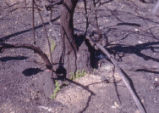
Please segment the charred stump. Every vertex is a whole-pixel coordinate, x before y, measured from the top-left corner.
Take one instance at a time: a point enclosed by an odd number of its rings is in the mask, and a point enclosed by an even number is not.
[[[78,37],[74,35],[73,17],[76,5],[78,1],[79,0],[64,0],[62,5],[61,8],[61,16],[60,20],[61,28],[60,27],[61,33],[61,40],[62,42],[60,46],[62,46],[62,51],[61,56],[60,54],[58,61],[59,59],[59,64],[57,70],[56,68],[57,75],[63,76],[68,78],[78,70],[83,70],[87,71],[90,67],[90,54],[88,50],[88,48],[85,42],[85,38],[83,37]]]

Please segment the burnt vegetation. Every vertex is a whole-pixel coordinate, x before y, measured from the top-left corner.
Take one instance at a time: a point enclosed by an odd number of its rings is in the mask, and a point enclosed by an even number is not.
[[[71,80],[71,73],[75,74],[78,70],[84,70],[88,72],[94,68],[98,68],[100,59],[106,59],[113,64],[116,70],[120,75],[126,86],[129,90],[135,102],[141,113],[146,113],[145,109],[133,87],[133,83],[132,82],[124,70],[120,67],[119,62],[122,62],[123,57],[128,54],[134,54],[146,60],[152,60],[159,63],[159,59],[142,53],[143,50],[149,50],[153,52],[159,51],[157,46],[159,43],[158,41],[141,43],[134,45],[127,45],[115,43],[123,40],[128,38],[132,35],[145,36],[150,36],[156,40],[159,40],[159,38],[152,33],[151,28],[143,33],[136,31],[132,31],[131,28],[135,27],[139,28],[143,26],[137,22],[127,22],[118,17],[119,13],[130,14],[126,12],[117,12],[116,10],[112,10],[108,9],[109,13],[107,16],[113,16],[118,22],[113,26],[113,25],[108,28],[100,28],[99,21],[98,17],[103,17],[99,14],[98,14],[100,6],[113,2],[113,0],[91,0],[91,2],[88,0],[42,0],[44,1],[37,0],[33,0],[28,3],[32,6],[28,8],[26,0],[24,3],[26,10],[30,9],[32,17],[31,21],[32,27],[21,31],[16,32],[6,36],[0,37],[0,55],[7,49],[16,49],[23,48],[27,49],[32,50],[34,54],[38,54],[43,61],[46,70],[50,70],[51,74],[48,79],[52,81],[47,90],[51,92],[54,88],[53,83],[54,85],[55,80],[67,81],[74,84],[78,85],[92,94],[89,98],[87,105],[81,112],[84,112],[89,105],[89,101],[91,100],[91,96],[95,94],[86,87]],[[74,27],[74,17],[76,9],[81,6],[78,6],[79,2],[82,5],[82,11],[85,18],[85,26],[84,30],[79,29]],[[60,25],[60,36],[55,38],[60,39],[60,43],[55,42],[56,46],[53,51],[51,49],[53,45],[50,38],[48,31],[48,26],[52,26],[53,23]],[[11,43],[8,41],[16,36],[26,33],[32,31],[32,40],[28,43]],[[48,54],[43,51],[41,46],[38,45],[37,29],[43,28],[44,33],[44,37],[47,43],[48,47]],[[12,56],[0,57],[0,62],[6,62],[12,60],[25,60],[30,56],[22,56]],[[22,73],[26,76],[32,76],[38,73],[43,71],[43,69],[37,68],[27,68]],[[159,72],[155,70],[143,69],[136,69],[136,72],[140,72],[142,71],[150,73],[154,73],[158,74]],[[116,37],[120,35],[120,39],[118,38],[115,40],[111,40],[109,36],[112,32],[117,32]],[[135,15],[131,15],[132,17],[136,17],[152,23],[159,23],[152,20]],[[38,15],[41,22],[41,25],[36,25],[36,15]],[[60,15],[54,18],[53,19],[54,11],[60,12]],[[117,31],[123,26],[126,26],[128,29],[121,31]],[[48,21],[45,21],[45,15],[49,16]],[[140,0],[141,2],[146,3],[151,3],[144,0]],[[113,27],[117,25],[118,28]],[[10,4],[8,7],[12,7]],[[59,20],[60,18],[60,22],[56,22]]]

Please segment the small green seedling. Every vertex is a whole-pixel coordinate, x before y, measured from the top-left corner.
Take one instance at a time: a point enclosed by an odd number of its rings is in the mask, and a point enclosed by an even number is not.
[[[58,81],[56,79],[55,84],[55,88],[52,95],[51,94],[51,99],[55,99],[57,95],[57,94],[60,90],[60,85]]]
[[[51,52],[53,52],[55,50],[56,44],[54,40],[50,40],[51,46]]]
[[[75,74],[71,74],[72,76],[71,75],[71,80],[74,80],[78,78],[84,77],[86,74],[85,70],[80,70],[82,71],[78,70]]]

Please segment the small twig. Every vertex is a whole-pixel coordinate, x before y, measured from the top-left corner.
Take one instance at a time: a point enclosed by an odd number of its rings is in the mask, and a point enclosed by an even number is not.
[[[35,6],[34,8],[35,4],[35,0],[32,0],[32,25],[33,33],[34,45],[36,44],[35,31]]]
[[[86,23],[85,34],[84,34],[86,37],[88,29],[89,25],[88,13],[87,8],[87,1],[85,0],[83,0],[84,4],[85,15]]]
[[[116,68],[117,73],[118,72],[124,83],[128,89],[130,93],[133,98],[134,102],[135,100],[136,105],[140,111],[142,113],[146,113],[146,111],[143,105],[140,100],[131,86],[131,84],[129,80],[126,76],[123,70],[123,69],[120,68],[115,60],[104,47],[103,48],[100,44],[93,42],[93,40],[88,37],[85,38],[89,41],[92,46],[96,46],[94,47],[102,51],[109,59]]]
[[[44,20],[41,14],[40,10],[38,10],[38,13],[40,17],[43,27],[43,28],[45,32],[46,38],[48,43],[49,51],[50,59],[51,63],[53,63],[51,51],[51,45],[47,31],[47,29],[44,23]]]
[[[38,13],[40,17],[43,27],[46,37],[48,44],[49,53],[50,59],[51,64],[53,64],[52,54],[51,49],[51,43],[49,39],[49,37],[46,26],[45,25],[44,20],[40,11],[39,9],[38,12]],[[52,71],[51,75],[53,78],[53,83],[55,86],[54,73],[53,72],[55,71]],[[37,7],[38,7],[36,4],[34,5]],[[50,20],[50,22],[51,22],[51,21]]]
[[[79,83],[74,81],[67,78],[66,79],[67,81],[81,87],[93,95],[95,95],[95,93],[94,92],[90,90],[88,86],[85,86]]]
[[[97,2],[94,0],[93,1],[93,10],[94,16],[95,22],[94,20],[95,24],[94,22],[96,30],[96,31],[98,34],[99,35],[97,41],[99,41],[102,37],[102,33],[100,27],[99,29],[98,17],[97,6]]]
[[[50,4],[45,6],[46,10],[52,10],[50,9],[56,5],[61,5],[63,2],[63,0],[56,0],[58,1],[54,1],[54,2]]]
[[[152,13],[155,14],[156,14],[159,7],[159,0],[158,0],[153,9],[152,8]]]
[[[117,86],[117,83],[115,77],[115,66],[113,66],[113,81],[116,93],[119,103],[121,104],[121,101],[119,93]]]

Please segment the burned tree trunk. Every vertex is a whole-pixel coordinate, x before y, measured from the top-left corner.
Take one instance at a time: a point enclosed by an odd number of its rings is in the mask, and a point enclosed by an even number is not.
[[[64,0],[61,9],[61,20],[60,18],[61,24],[61,35],[63,44],[63,48],[61,56],[60,55],[59,66],[60,68],[56,70],[59,70],[61,68],[65,69],[65,73],[62,73],[67,75],[67,78],[69,78],[71,74],[73,74],[78,70],[88,70],[90,65],[89,57],[90,55],[88,49],[84,40],[84,38],[75,36],[74,34],[73,17],[76,5],[78,1],[79,0]]]

